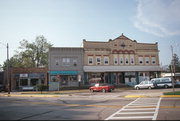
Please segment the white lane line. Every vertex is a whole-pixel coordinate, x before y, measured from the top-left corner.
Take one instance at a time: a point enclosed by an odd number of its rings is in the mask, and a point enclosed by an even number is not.
[[[156,120],[157,118],[159,108],[161,100],[161,99],[160,97],[158,103],[156,107],[155,113],[152,120]]]
[[[119,112],[121,113],[117,113],[120,114],[154,114],[156,112]]]
[[[137,99],[128,104],[124,106],[119,110],[113,114],[109,116],[109,117],[104,120],[107,120],[114,118],[112,117],[114,116],[124,109],[129,105],[135,102],[141,98],[137,98]]]
[[[157,103],[143,103],[145,104],[141,103],[137,103],[133,104],[130,105],[157,105]]]
[[[131,117],[114,117],[110,118],[113,120],[114,119],[132,119],[130,120],[134,119],[138,119],[143,118],[144,119],[149,118],[147,119],[151,118],[150,119],[154,117],[152,116],[133,116]]]
[[[139,109],[133,108],[135,109],[122,109],[125,110],[155,110],[157,108],[137,108]]]
[[[143,107],[141,108],[146,107],[156,107],[156,105],[129,105],[128,108],[129,108],[133,107],[131,108],[136,107]]]

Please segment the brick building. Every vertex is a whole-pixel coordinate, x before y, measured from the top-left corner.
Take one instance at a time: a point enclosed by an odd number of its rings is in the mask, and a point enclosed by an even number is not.
[[[158,43],[139,43],[135,40],[132,40],[122,34],[122,35],[113,40],[110,39],[108,42],[104,42],[90,41],[83,40],[84,54],[84,80],[86,84],[90,84],[93,79],[97,78],[101,79],[101,82],[110,83],[118,85],[121,84],[134,85],[144,80],[148,80],[151,78],[155,77],[159,77],[161,69],[159,65],[159,56]]]
[[[10,82],[11,91],[18,90],[34,90],[36,86],[36,85],[41,84],[49,85],[48,84],[47,82],[48,78],[47,68],[11,68],[10,71],[9,75],[10,79],[9,78]],[[5,80],[7,80],[6,77],[8,76],[4,76]],[[6,84],[7,86],[7,81]]]

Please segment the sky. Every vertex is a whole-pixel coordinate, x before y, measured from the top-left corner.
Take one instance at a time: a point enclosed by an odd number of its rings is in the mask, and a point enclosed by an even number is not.
[[[110,39],[114,39],[118,37],[123,33],[127,37],[140,43],[153,43],[158,42],[160,65],[169,65],[172,58],[171,55],[171,50],[170,46],[172,45],[173,49],[173,52],[177,54],[180,59],[180,0],[0,0],[0,64],[2,65],[7,58],[6,54],[6,44],[9,43],[9,56],[12,57],[20,45],[19,42],[26,38],[29,42],[33,42],[37,36],[42,35],[55,47],[79,47],[82,45],[83,39],[90,41],[106,41],[106,42]]]

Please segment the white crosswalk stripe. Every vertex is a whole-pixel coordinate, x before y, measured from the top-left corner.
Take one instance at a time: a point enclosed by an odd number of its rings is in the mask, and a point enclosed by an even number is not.
[[[124,106],[119,110],[104,120],[134,120],[132,119],[137,120],[156,120],[157,117],[160,104],[161,98],[137,98],[137,99],[128,104]]]

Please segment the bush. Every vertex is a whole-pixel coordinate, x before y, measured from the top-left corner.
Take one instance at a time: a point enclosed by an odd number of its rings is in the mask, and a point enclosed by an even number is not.
[[[40,91],[41,91],[42,94],[42,90],[43,91],[47,90],[48,86],[43,84],[38,84],[37,86],[37,90]]]

